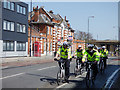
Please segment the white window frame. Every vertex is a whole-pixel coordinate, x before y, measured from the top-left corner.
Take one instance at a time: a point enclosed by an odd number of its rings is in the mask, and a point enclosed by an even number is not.
[[[47,26],[47,33],[49,36],[49,26]]]
[[[9,30],[10,32],[11,24],[8,20],[7,23],[7,30]]]
[[[3,29],[6,30],[7,30],[7,21],[5,20],[3,20]]]
[[[23,33],[26,33],[26,25],[23,25],[22,27],[23,31],[22,29]]]
[[[24,16],[26,13],[26,9],[27,8],[23,7],[23,12]]]
[[[52,26],[50,32],[51,34],[52,36]]]
[[[20,6],[20,12],[22,15],[23,10],[22,6]]]
[[[20,12],[20,7],[21,6],[17,5],[17,12]]]
[[[17,23],[17,32],[20,32],[20,25],[21,24]]]
[[[4,2],[3,7],[6,8],[7,8],[7,0],[4,0]]]
[[[20,25],[20,30],[19,28],[20,32],[23,32],[21,23]]]
[[[11,3],[11,10],[14,11],[15,7],[15,5],[12,1]]]
[[[3,51],[14,51],[14,41],[3,41]]]
[[[11,9],[11,4],[8,0],[7,5],[7,9]]]
[[[11,21],[11,31],[14,31],[15,26],[13,21],[12,23]]]

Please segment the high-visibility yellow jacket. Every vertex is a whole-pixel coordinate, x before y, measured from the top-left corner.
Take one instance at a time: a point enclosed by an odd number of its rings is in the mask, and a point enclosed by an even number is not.
[[[84,54],[85,50],[81,49],[82,50],[77,49],[75,53],[75,54],[77,57],[78,58],[82,58]]]
[[[107,57],[108,55],[108,50],[106,49],[103,50],[103,49],[99,52],[101,53],[101,57]]]
[[[59,48],[57,52],[60,56],[60,58],[66,59],[70,59],[71,57],[71,49],[70,48],[66,48],[66,50],[63,46]]]
[[[86,50],[82,59],[83,63],[87,57],[88,62],[89,61],[99,61],[100,59],[98,52],[97,53],[94,49],[93,52],[91,52],[88,50]]]
[[[100,60],[101,53],[96,49],[94,49],[92,50],[96,51],[97,54]]]

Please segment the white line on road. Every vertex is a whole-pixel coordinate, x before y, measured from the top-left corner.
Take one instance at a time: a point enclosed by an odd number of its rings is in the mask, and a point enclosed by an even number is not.
[[[21,73],[13,75],[0,78],[0,80],[3,79],[10,78],[11,77],[18,76],[23,74],[25,73]]]
[[[18,76],[26,73],[24,72],[22,73],[16,74],[4,77],[0,78],[0,80],[12,77]],[[43,70],[55,67],[57,66],[52,66],[50,67],[43,68],[41,69],[36,69],[40,71]]]
[[[108,79],[106,83],[105,88],[107,88],[107,86],[108,86],[110,82],[116,74],[120,69],[119,67],[115,72],[114,70],[114,72]],[[108,88],[112,88],[111,87],[114,82],[113,80],[112,82]]]
[[[60,88],[68,84],[69,83],[65,83],[61,85],[55,88]]]
[[[79,78],[81,76],[86,73],[88,72],[84,72],[83,74],[82,72],[82,75],[78,75],[77,77],[74,78]]]
[[[36,69],[39,71],[51,68],[58,67],[56,66],[53,66],[44,68],[40,69]]]

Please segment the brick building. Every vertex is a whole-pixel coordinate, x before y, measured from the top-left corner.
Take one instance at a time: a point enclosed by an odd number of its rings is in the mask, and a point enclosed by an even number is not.
[[[28,22],[30,23],[30,15],[31,17],[31,23],[32,24],[28,24],[32,26],[31,30],[29,25],[28,30],[28,54],[30,54],[30,29],[31,31],[31,45],[32,53],[31,51],[32,56],[34,55],[35,47],[34,41],[35,42],[40,42],[40,50],[41,54],[46,54],[46,50],[48,54],[52,54],[56,51],[57,51],[59,47],[63,42],[68,40],[69,39],[74,39],[70,42],[72,43],[72,48],[71,46],[72,51],[76,51],[75,50],[78,45],[79,44],[83,45],[84,48],[84,41],[76,40],[74,38],[74,31],[71,27],[70,24],[66,18],[66,15],[65,18],[63,18],[58,14],[54,14],[52,10],[50,11],[49,12],[44,9],[44,7],[37,8],[39,7],[37,6],[38,7],[34,7],[32,12],[30,12],[28,18]]]

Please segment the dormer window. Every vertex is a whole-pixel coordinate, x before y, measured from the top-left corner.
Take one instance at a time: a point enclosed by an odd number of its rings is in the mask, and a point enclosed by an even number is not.
[[[50,20],[45,14],[41,14],[42,17],[45,23],[46,21],[46,23],[49,22],[50,22]]]

